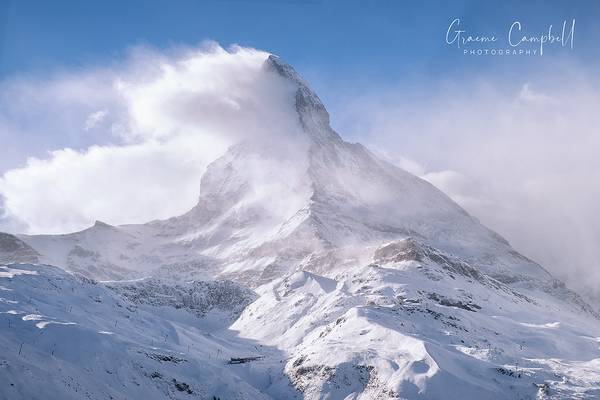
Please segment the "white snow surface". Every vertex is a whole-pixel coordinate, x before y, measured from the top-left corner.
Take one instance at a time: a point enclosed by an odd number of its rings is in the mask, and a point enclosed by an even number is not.
[[[202,178],[199,203],[185,215],[139,225],[111,226],[99,221],[87,230],[64,235],[0,235],[0,399],[193,399],[507,399],[545,399],[600,398],[600,318],[593,309],[538,265],[515,251],[506,240],[479,223],[434,186],[374,156],[360,144],[346,143],[329,125],[329,115],[319,99],[291,67],[272,55],[263,66],[295,89],[289,103],[299,116],[293,133],[278,140],[239,143],[210,165]]]
[[[224,305],[253,301],[249,291],[233,287],[207,295],[206,286],[200,291],[189,290],[203,298],[195,309],[193,302],[181,308],[176,301],[169,305],[169,299],[157,300],[160,291],[149,294],[147,289],[155,284],[142,281],[136,283],[116,284],[112,288],[84,277],[72,275],[55,267],[42,265],[18,264],[2,268],[17,272],[11,277],[0,277],[4,289],[0,292],[0,399],[164,399],[212,398],[216,396],[222,399],[252,399],[293,398],[294,394],[282,370],[283,352],[241,337],[227,327],[237,314]],[[226,362],[232,357],[244,357],[266,355],[264,360],[252,364],[230,365]],[[165,285],[173,294],[186,289],[186,284]],[[140,299],[133,295],[134,287],[138,287]],[[227,303],[222,300],[229,295],[233,297]],[[224,283],[204,283],[218,286]]]

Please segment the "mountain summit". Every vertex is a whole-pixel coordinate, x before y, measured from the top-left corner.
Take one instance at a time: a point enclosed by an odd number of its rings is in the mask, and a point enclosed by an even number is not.
[[[329,114],[318,97],[291,66],[272,54],[263,63],[264,74],[288,87],[291,120],[280,136],[241,141],[209,165],[202,178],[197,206],[181,216],[145,224],[114,226],[99,222],[83,231],[65,235],[3,236],[0,257],[11,264],[0,268],[0,279],[10,277],[11,288],[0,282],[0,289],[28,293],[9,305],[6,318],[24,313],[18,333],[3,340],[13,347],[30,327],[23,321],[38,320],[42,330],[50,323],[86,336],[89,349],[96,349],[89,332],[102,332],[102,348],[122,348],[130,361],[124,380],[149,382],[149,397],[167,393],[173,398],[195,393],[233,398],[378,399],[490,399],[583,397],[600,393],[598,338],[600,334],[598,315],[576,295],[537,264],[515,251],[506,240],[480,223],[433,185],[377,157],[362,145],[346,142],[330,127]],[[91,311],[71,315],[53,304],[54,291]],[[219,372],[219,378],[205,379],[182,367],[189,358],[191,366],[208,365]],[[52,296],[29,294],[30,282],[52,292]],[[47,336],[35,350],[43,355],[51,337],[60,343],[61,336]],[[74,276],[40,265],[44,262],[78,274]],[[190,337],[210,351],[190,348]],[[78,365],[71,359],[59,359],[60,365]],[[120,397],[133,396],[125,383]],[[77,377],[78,386],[97,387]],[[18,358],[10,360],[25,369],[30,368]],[[161,334],[160,349],[151,334]],[[99,285],[87,278],[111,281]],[[233,366],[253,362],[253,368]],[[239,391],[229,387],[239,381]]]
[[[330,124],[329,114],[319,98],[303,79],[296,72],[292,67],[280,59],[278,56],[270,55],[265,62],[263,68],[268,71],[273,71],[291,84],[296,87],[294,98],[294,106],[303,129],[307,133],[312,136],[314,140],[322,140],[326,139],[333,140],[341,140],[338,134],[331,129]]]

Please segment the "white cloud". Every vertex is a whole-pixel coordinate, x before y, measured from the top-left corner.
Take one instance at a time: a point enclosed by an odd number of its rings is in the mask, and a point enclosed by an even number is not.
[[[143,221],[155,218],[168,218],[192,207],[197,196],[199,178],[205,166],[207,157],[214,156],[206,153],[204,144],[186,137],[180,137],[163,143],[152,141],[126,146],[94,146],[84,151],[65,149],[52,152],[48,159],[30,159],[25,167],[7,171],[0,182],[0,190],[5,196],[5,208],[9,213],[26,223],[30,232],[59,232],[72,231],[88,226],[95,218],[117,224]]]
[[[531,88],[531,83],[526,83],[522,85],[522,86],[517,98],[518,101],[528,102],[542,104],[556,104],[559,100],[544,94],[540,92],[536,91]]]
[[[103,121],[108,114],[108,110],[99,110],[90,114],[89,114],[84,124],[84,131],[88,131],[94,128]]]
[[[266,73],[261,66],[269,54],[257,50],[235,47],[227,51],[213,43],[207,43],[200,48],[163,52],[147,49],[135,49],[126,61],[109,67],[59,75],[47,80],[19,79],[0,83],[5,90],[0,97],[0,105],[7,105],[0,112],[0,125],[11,139],[22,134],[34,143],[46,133],[59,143],[65,133],[77,137],[70,146],[28,159],[25,165],[6,171],[0,179],[0,194],[4,199],[4,214],[0,228],[26,227],[29,233],[56,233],[86,228],[96,219],[115,224],[140,222],[177,215],[190,209],[197,200],[200,178],[205,167],[230,145],[241,140],[283,137],[298,127],[292,117],[292,89],[276,75]]]
[[[596,211],[600,200],[600,158],[597,154],[600,144],[598,129],[600,125],[600,92],[593,81],[574,79],[562,74],[560,78],[518,85],[500,80],[473,83],[447,84],[441,88],[421,88],[419,94],[412,97],[400,88],[368,95],[349,97],[348,102],[337,107],[346,111],[336,121],[342,132],[346,131],[354,137],[362,136],[369,146],[386,149],[387,154],[397,154],[396,163],[436,185],[484,223],[504,236],[520,251],[536,260],[575,287],[596,289],[600,280],[600,214]],[[353,132],[353,126],[368,127],[366,132]],[[410,164],[405,160],[419,160]]]

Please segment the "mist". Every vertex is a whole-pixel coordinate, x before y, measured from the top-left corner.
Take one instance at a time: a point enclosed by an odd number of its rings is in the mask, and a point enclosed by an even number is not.
[[[433,183],[486,225],[506,237],[518,251],[540,263],[552,273],[580,291],[596,296],[600,275],[600,215],[596,212],[600,199],[600,158],[597,154],[600,144],[598,130],[600,126],[600,93],[594,82],[580,77],[566,82],[546,74],[538,84],[513,78],[509,83],[498,78],[430,85],[415,95],[395,86],[372,94],[347,97],[335,106],[342,111],[335,122],[353,138],[359,138],[376,152],[405,169]]]
[[[110,64],[51,74],[47,77],[19,77],[0,83],[0,136],[13,160],[6,160],[0,180],[0,230],[24,233],[63,233],[84,229],[97,220],[112,224],[138,223],[167,218],[184,213],[194,206],[199,196],[200,179],[207,165],[225,152],[231,145],[247,140],[257,143],[265,141],[275,146],[275,137],[285,142],[293,137],[297,119],[293,114],[293,88],[273,73],[266,72],[262,66],[269,53],[249,48],[233,47],[225,50],[215,43],[208,42],[198,47],[163,50],[135,47],[125,59]]]

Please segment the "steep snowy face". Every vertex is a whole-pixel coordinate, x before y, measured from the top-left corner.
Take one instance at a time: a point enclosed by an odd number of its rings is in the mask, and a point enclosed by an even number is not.
[[[359,259],[363,247],[408,237],[415,237],[436,247],[459,255],[495,276],[508,281],[532,277],[548,279],[547,273],[539,266],[516,253],[503,238],[483,226],[440,191],[428,183],[378,158],[361,145],[346,142],[331,128],[327,111],[318,97],[292,68],[274,55],[265,60],[264,68],[290,87],[290,105],[294,108],[297,125],[289,127],[293,131],[267,141],[243,142],[233,147],[222,157],[210,165],[202,179],[199,203],[192,211],[161,226],[200,253],[218,260],[224,266],[223,273],[228,276],[241,275],[253,285],[263,283],[289,272],[316,254],[342,248],[349,249]]]

